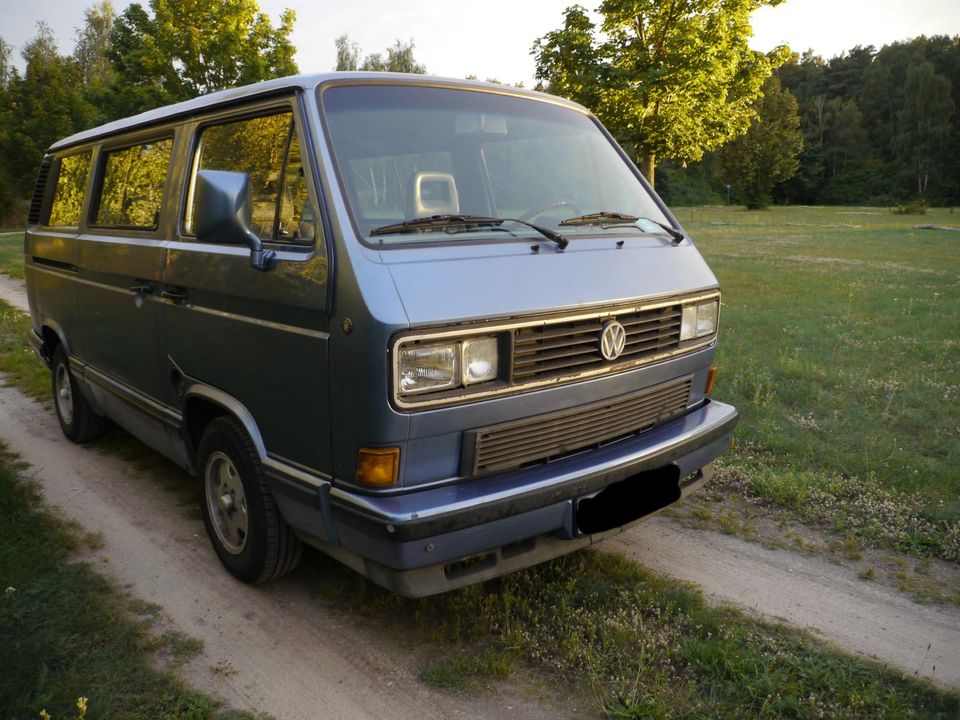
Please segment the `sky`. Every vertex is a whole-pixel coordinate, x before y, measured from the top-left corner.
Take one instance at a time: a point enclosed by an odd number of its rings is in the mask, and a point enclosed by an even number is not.
[[[334,38],[346,33],[361,46],[362,54],[382,52],[397,39],[415,42],[415,57],[433,75],[460,77],[471,75],[530,86],[534,85],[534,63],[529,51],[535,39],[562,26],[563,10],[577,0],[486,0],[481,3],[432,0],[324,2],[320,0],[259,0],[259,5],[275,22],[284,8],[292,8],[298,13],[292,40],[297,49],[296,60],[302,72],[324,72],[335,68]],[[778,6],[762,8],[754,13],[752,47],[763,52],[784,43],[799,53],[811,48],[826,59],[858,45],[881,45],[923,34],[960,35],[960,2],[956,0],[787,0]],[[76,29],[83,24],[83,12],[94,0],[0,0],[0,36],[13,46],[17,64],[22,67],[18,52],[35,33],[37,21],[46,21],[53,30],[64,54],[73,51]],[[125,0],[113,0],[118,13],[128,4]],[[600,0],[579,0],[592,9]]]

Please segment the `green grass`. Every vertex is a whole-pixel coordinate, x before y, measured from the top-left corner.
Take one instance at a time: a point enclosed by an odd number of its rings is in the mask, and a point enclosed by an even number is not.
[[[213,699],[185,688],[171,673],[158,670],[153,660],[157,653],[170,658],[169,667],[175,667],[198,651],[197,641],[173,633],[153,638],[149,632],[157,609],[125,598],[85,564],[72,560],[81,543],[75,531],[43,510],[35,485],[20,476],[11,456],[0,450],[0,637],[0,715],[9,718],[37,718],[43,708],[56,718],[76,717],[75,703],[80,696],[88,697],[88,719],[135,720],[198,720],[217,717],[240,717],[236,713],[220,714]]]
[[[5,273],[14,278],[24,278],[23,263],[23,254],[24,234],[20,232],[9,233],[5,232],[0,232],[0,272]]]
[[[614,718],[871,718],[955,718],[960,712],[960,697],[832,649],[802,631],[755,620],[730,608],[711,608],[696,589],[649,572],[618,556],[585,551],[485,584],[418,601],[405,599],[380,589],[327,560],[322,574],[327,595],[382,630],[389,628],[406,646],[427,645],[430,657],[443,656],[423,669],[422,678],[433,685],[458,691],[469,690],[497,678],[509,677],[514,667],[532,668],[552,686],[552,697],[591,696],[604,716]]]
[[[36,398],[47,398],[51,395],[50,373],[31,348],[26,339],[31,327],[30,316],[0,300],[0,372],[4,373],[8,384],[18,387],[27,394]]]
[[[877,208],[778,208],[760,213],[728,208],[680,209],[677,214],[718,276],[723,292],[716,398],[734,403],[742,414],[735,449],[724,461],[737,489],[796,510],[807,519],[899,549],[960,560],[960,347],[960,231],[912,229],[918,223],[960,228],[960,215],[932,209],[920,220]]]

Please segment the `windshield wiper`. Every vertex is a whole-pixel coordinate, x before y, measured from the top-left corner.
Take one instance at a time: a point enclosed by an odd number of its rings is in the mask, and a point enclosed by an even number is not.
[[[497,227],[506,222],[515,222],[531,228],[556,244],[562,251],[570,242],[560,234],[548,229],[526,221],[513,218],[503,218],[474,215],[450,214],[440,214],[377,227],[370,231],[371,236],[400,233],[405,233],[427,231],[435,229],[458,227]]]
[[[668,225],[651,219],[651,221],[663,229],[666,233],[670,235],[674,243],[678,244],[686,239],[684,234],[678,230]]]
[[[563,220],[559,224],[563,226],[620,223],[632,223],[638,221],[640,217],[623,213],[611,211],[601,211],[573,217]]]
[[[628,224],[633,224],[641,220],[652,222],[669,234],[675,243],[679,243],[686,239],[683,233],[668,225],[649,218],[642,218],[624,213],[609,211],[600,211],[569,218],[560,222],[560,226],[591,225],[599,225],[604,227]]]
[[[483,226],[499,225],[502,221],[498,218],[482,216],[454,214],[440,214],[418,218],[374,228],[369,232],[371,236],[436,229],[458,225],[482,227]]]

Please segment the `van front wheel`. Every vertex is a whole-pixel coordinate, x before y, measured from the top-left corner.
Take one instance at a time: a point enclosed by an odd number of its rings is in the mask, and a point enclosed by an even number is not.
[[[58,346],[54,352],[51,360],[52,390],[55,410],[63,434],[70,440],[77,443],[83,443],[102,435],[106,427],[106,419],[96,414],[78,386],[71,372],[67,356],[62,346]]]
[[[228,571],[244,583],[259,584],[278,578],[292,570],[302,555],[302,544],[280,514],[263,472],[259,456],[244,428],[232,417],[223,416],[215,419],[209,424],[201,440],[198,453],[198,465],[203,519],[210,539],[219,558]]]

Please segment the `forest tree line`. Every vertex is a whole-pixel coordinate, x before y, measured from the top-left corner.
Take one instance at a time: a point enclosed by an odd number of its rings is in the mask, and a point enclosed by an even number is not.
[[[595,27],[582,6],[567,8],[564,27],[533,41],[539,88],[576,99],[597,113],[652,181],[655,162],[657,189],[672,205],[734,202],[760,208],[770,202],[816,204],[958,204],[960,195],[960,37],[923,37],[876,48],[860,46],[827,61],[811,53],[792,54],[784,47],[763,55],[748,48],[750,11],[780,0],[737,0],[723,5],[727,17],[684,13],[682,21],[654,0],[603,0],[603,24]],[[275,26],[253,0],[199,3],[188,0],[155,0],[131,4],[118,15],[108,0],[88,8],[71,54],[60,54],[54,33],[43,23],[21,52],[23,71],[14,65],[11,46],[0,36],[0,226],[22,226],[40,158],[52,142],[92,126],[213,91],[297,73],[291,39],[295,13],[286,10]],[[413,56],[413,44],[398,41],[384,52],[366,55],[345,35],[336,40],[337,69],[426,72]],[[680,97],[671,82],[693,93],[672,105],[659,99]],[[719,67],[740,68],[724,79]]]
[[[932,36],[896,42],[879,48],[858,46],[827,61],[809,51],[801,55],[794,54],[773,73],[781,89],[792,96],[802,142],[794,172],[771,187],[768,199],[778,203],[821,205],[865,205],[888,206],[907,203],[947,206],[960,205],[960,37]],[[727,201],[728,184],[731,202],[749,204],[749,190],[729,161],[729,152],[726,147],[683,169],[678,163],[663,169],[657,190],[673,204],[707,204]],[[782,107],[765,113],[760,109],[757,125],[784,115]]]

